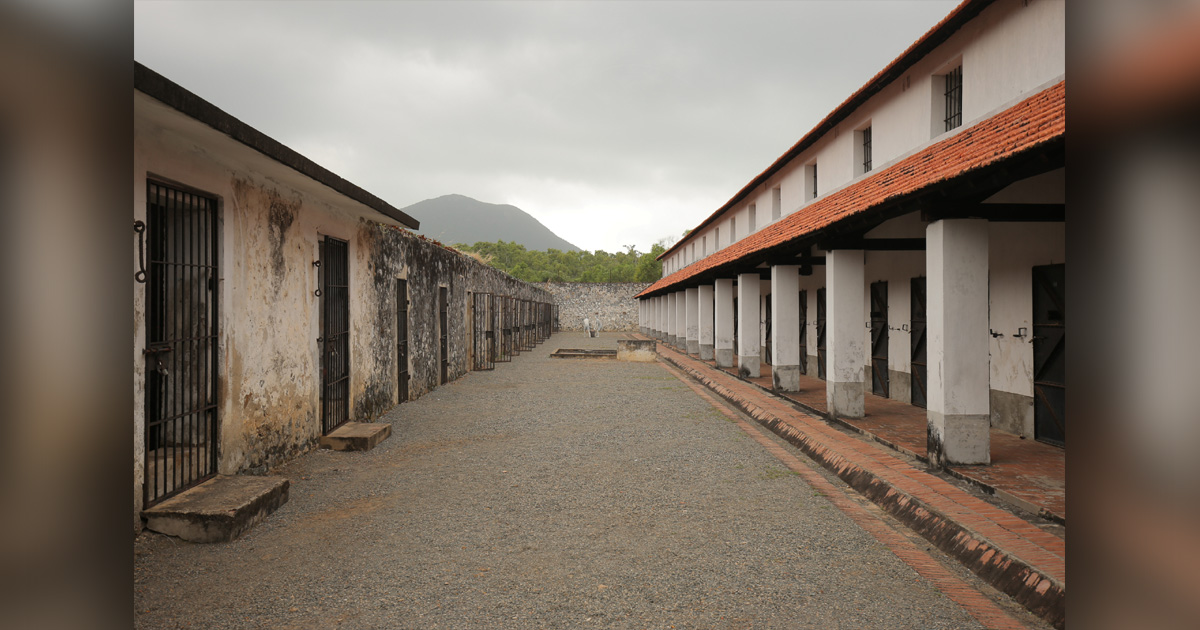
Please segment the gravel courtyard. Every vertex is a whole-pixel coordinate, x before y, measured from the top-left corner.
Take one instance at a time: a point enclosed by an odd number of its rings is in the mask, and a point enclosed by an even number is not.
[[[579,333],[559,333],[545,343],[490,372],[477,372],[393,410],[380,421],[393,423],[393,436],[369,453],[312,452],[273,472],[291,479],[291,501],[255,529],[231,544],[197,545],[145,532],[135,542],[135,611],[137,628],[805,628],[886,629],[979,628],[977,623],[660,365],[548,358],[559,347],[615,347],[617,334],[590,339]]]

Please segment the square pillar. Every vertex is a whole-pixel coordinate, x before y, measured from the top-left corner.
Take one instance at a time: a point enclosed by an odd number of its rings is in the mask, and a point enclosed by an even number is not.
[[[865,272],[865,256],[863,250],[834,250],[826,253],[826,309],[826,343],[827,349],[826,392],[829,413],[836,418],[862,418],[865,414],[865,407],[863,373],[867,351],[865,328],[867,316],[864,300]]]
[[[656,338],[661,341],[666,339],[665,324],[665,308],[666,296],[658,296],[655,298],[656,306]]]
[[[685,294],[686,344],[687,353],[691,355],[699,355],[699,322],[698,299],[698,288],[687,288]]]
[[[800,331],[799,306],[799,267],[795,265],[772,265],[771,286],[772,299],[771,304],[772,332],[771,353],[773,363],[772,372],[773,389],[780,391],[798,391],[801,376],[799,335]]]
[[[676,293],[671,293],[666,296],[666,324],[665,331],[666,333],[665,342],[671,345],[675,345],[675,311]]]
[[[733,366],[734,346],[734,290],[733,279],[717,279],[714,284],[714,359],[718,367],[726,368]]]
[[[677,348],[686,350],[686,291],[679,291],[675,293],[675,302],[676,306],[675,313],[675,344]]]
[[[760,365],[761,358],[760,337],[760,275],[756,272],[738,275],[738,349],[739,375],[746,377],[757,377],[761,376]]]
[[[989,271],[989,234],[987,221],[980,219],[949,219],[933,222],[927,228],[927,348],[928,352],[927,455],[934,466],[952,464],[986,464],[990,461]]]
[[[714,287],[710,285],[703,285],[698,288],[698,305],[699,321],[698,325],[699,347],[699,355],[702,360],[712,360],[714,356]]]

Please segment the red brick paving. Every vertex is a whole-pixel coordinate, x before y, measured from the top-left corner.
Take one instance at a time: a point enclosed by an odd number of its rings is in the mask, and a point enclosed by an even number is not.
[[[994,429],[991,433],[991,465],[955,467],[950,471],[956,476],[997,491],[998,497],[1026,510],[1066,524],[1065,450]],[[845,419],[841,421],[904,453],[924,460],[926,452],[926,410],[907,403],[878,396],[868,393],[865,397],[865,417],[860,419]],[[824,381],[815,377],[801,375],[799,392],[774,392],[824,415],[828,413]],[[771,365],[761,364],[761,377],[743,379],[767,390],[772,390]],[[737,377],[736,356],[734,367],[723,370]],[[710,366],[715,367],[715,361],[703,361]]]
[[[740,428],[816,490],[820,492],[836,507],[892,551],[898,557],[987,628],[998,630],[1028,630],[1029,626],[1012,617],[984,594],[949,571],[936,559],[921,549],[911,540],[890,526],[878,508],[872,504],[854,500],[844,488],[833,484],[786,449],[766,436],[762,430],[731,411],[712,397],[705,388],[667,365],[662,364],[665,369],[673,374],[730,419],[737,423]]]
[[[992,505],[949,482],[924,470],[885,446],[840,431],[822,419],[796,410],[788,401],[767,393],[734,375],[660,344],[660,355],[773,430],[840,477],[1001,590],[1007,592],[1031,610],[1058,625],[1063,623],[1062,604],[1065,600],[1065,541],[1025,520]],[[872,397],[881,408],[904,404]],[[753,379],[756,385],[769,384],[769,376]],[[873,407],[868,402],[868,415]]]

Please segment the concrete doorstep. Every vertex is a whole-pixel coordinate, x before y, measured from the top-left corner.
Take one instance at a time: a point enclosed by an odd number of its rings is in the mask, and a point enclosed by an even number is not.
[[[391,435],[391,424],[385,423],[375,423],[347,422],[330,433],[320,438],[319,446],[323,449],[331,449],[337,451],[369,451]]]
[[[287,502],[290,483],[286,478],[262,476],[218,476],[143,511],[142,515],[148,529],[198,543],[227,542],[234,540]]]

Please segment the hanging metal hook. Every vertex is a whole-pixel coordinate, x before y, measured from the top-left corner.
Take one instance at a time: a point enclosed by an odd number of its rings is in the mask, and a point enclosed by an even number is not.
[[[135,281],[139,283],[145,283],[147,278],[145,267],[144,244],[144,234],[146,226],[144,222],[140,220],[134,220],[134,230],[138,237],[139,259],[139,269],[135,274]]]

